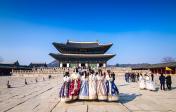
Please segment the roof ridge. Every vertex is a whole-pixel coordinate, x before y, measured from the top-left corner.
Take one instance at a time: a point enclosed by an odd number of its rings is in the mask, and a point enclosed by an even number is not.
[[[89,41],[73,41],[69,40],[66,42],[71,43],[98,43],[99,45],[99,42],[97,41],[93,42]]]

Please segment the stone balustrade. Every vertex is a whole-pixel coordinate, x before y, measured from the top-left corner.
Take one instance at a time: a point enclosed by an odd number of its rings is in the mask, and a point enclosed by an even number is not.
[[[37,76],[50,75],[54,75],[63,74],[67,71],[70,71],[68,72],[72,73],[74,69],[72,68],[63,68],[56,67],[52,68],[34,68],[31,70],[12,70],[12,76]],[[139,73],[145,74],[146,73],[150,73],[150,71],[148,70],[132,70],[131,68],[125,67],[108,67],[104,68],[99,68],[103,70],[103,72],[109,70],[110,70],[116,74],[117,75],[123,75],[128,72]]]
[[[12,70],[12,76],[34,76],[49,75],[53,75],[64,74],[66,71],[73,72],[73,69],[63,68],[34,68],[31,70]]]

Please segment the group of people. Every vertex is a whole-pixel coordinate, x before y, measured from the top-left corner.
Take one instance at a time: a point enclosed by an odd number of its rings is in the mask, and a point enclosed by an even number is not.
[[[110,101],[118,101],[119,99],[119,91],[114,81],[115,81],[115,76],[114,72],[109,71],[111,70],[104,71],[100,69],[98,70],[97,71],[90,68],[85,69],[83,68],[76,68],[73,73],[70,74],[69,71],[65,73],[63,79],[63,83],[60,90],[59,95],[61,101],[66,102],[73,101],[78,99],[83,100],[91,100]],[[126,82],[138,82],[139,84],[139,88],[142,89],[146,89],[152,91],[156,91],[156,85],[154,79],[154,75],[152,74],[143,74],[145,75],[138,73],[127,73],[126,72],[125,77]],[[171,90],[171,86],[172,82],[170,74],[165,77],[162,73],[159,78],[160,82],[160,86],[161,90],[165,90],[165,83],[167,86],[168,90]]]
[[[135,82],[139,81],[139,73],[135,74],[137,73],[131,73],[127,72],[129,73],[125,73],[125,80],[127,83],[131,82]]]
[[[139,85],[140,89],[146,89],[154,91],[156,90],[156,85],[154,80],[154,76],[155,75],[151,74],[151,78],[149,75],[145,74],[143,77],[142,73],[139,78]],[[160,84],[160,88],[161,90],[165,90],[165,85],[166,85],[168,90],[171,90],[171,86],[172,82],[171,76],[172,75],[168,74],[166,76],[162,74],[160,74],[159,78]]]
[[[62,102],[67,102],[79,99],[82,100],[91,100],[110,101],[118,101],[119,97],[119,92],[117,87],[114,81],[115,79],[114,73],[113,73],[109,70],[104,72],[100,69],[96,72],[93,70],[89,68],[90,69],[81,70],[80,68],[76,68],[72,74],[71,74],[68,72],[65,74],[63,79],[64,81],[59,93],[59,96]]]
[[[160,88],[161,90],[165,90],[165,83],[167,85],[167,89],[170,90],[171,90],[171,86],[172,82],[171,75],[169,74],[165,77],[162,73],[159,78],[160,82]]]
[[[139,80],[139,88],[141,89],[145,89],[153,91],[157,90],[156,89],[155,83],[153,79],[153,74],[151,74],[151,78],[149,75],[145,74],[144,76],[141,74],[140,73]]]

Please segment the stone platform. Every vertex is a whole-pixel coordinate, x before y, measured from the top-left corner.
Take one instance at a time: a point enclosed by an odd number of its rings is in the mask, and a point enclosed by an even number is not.
[[[159,90],[154,92],[153,91],[143,90],[139,90],[138,85],[138,83],[128,83],[130,84],[125,83],[122,76],[116,77],[116,81],[120,92],[120,101],[118,102],[110,102],[88,101],[76,101],[69,103],[62,103],[58,97],[58,93],[62,83],[62,78],[60,77],[55,78],[50,80],[46,78],[44,82],[41,77],[37,79],[39,79],[37,83],[35,82],[34,78],[27,78],[28,84],[29,85],[24,85],[24,78],[18,77],[0,77],[0,81],[1,85],[5,85],[4,83],[8,80],[10,80],[11,85],[12,83],[12,88],[6,88],[5,86],[1,86],[0,89],[0,112],[176,112],[176,85],[174,84],[173,85],[173,90],[169,91],[163,91]],[[173,81],[175,83],[176,82],[176,78],[174,76]],[[158,85],[158,79],[156,76],[156,81]]]

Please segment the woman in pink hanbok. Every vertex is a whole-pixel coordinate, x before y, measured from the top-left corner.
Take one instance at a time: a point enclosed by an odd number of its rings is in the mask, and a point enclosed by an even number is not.
[[[89,75],[89,100],[96,100],[97,98],[97,78],[94,72],[90,72],[92,73]]]
[[[105,78],[104,74],[101,72],[103,71],[99,71],[99,72],[97,76],[97,92],[98,100],[107,100],[108,96],[107,98],[107,87],[105,81],[106,81]]]

